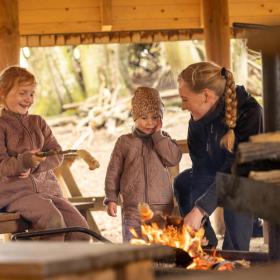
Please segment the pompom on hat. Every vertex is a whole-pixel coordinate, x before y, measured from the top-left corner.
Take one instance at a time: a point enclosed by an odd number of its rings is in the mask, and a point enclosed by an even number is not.
[[[164,106],[161,98],[159,92],[155,89],[147,87],[138,87],[135,91],[132,100],[131,104],[132,106],[132,116],[134,121],[141,117],[142,116],[149,113],[153,113],[158,114],[162,119],[163,115],[163,112]]]

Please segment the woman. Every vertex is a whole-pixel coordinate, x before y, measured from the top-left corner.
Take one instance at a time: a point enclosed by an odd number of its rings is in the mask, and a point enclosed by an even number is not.
[[[183,172],[176,177],[174,184],[174,189],[181,213],[186,224],[198,229],[204,219],[205,234],[210,246],[216,246],[217,240],[208,218],[217,207],[217,199],[215,181],[216,172],[224,172],[229,173],[234,159],[237,146],[241,142],[248,141],[249,136],[260,133],[262,129],[262,109],[255,99],[248,94],[243,86],[236,86],[231,71],[208,62],[200,62],[188,66],[179,76],[179,93],[182,100],[182,109],[190,111],[191,115],[188,132],[188,141],[189,151],[192,162],[192,168]],[[224,214],[226,229],[223,250],[248,250],[252,231],[253,218],[250,216],[225,209]]]

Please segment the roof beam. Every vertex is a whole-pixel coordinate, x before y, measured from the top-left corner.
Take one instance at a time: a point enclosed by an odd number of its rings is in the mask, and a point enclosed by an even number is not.
[[[100,0],[101,16],[101,31],[111,31],[112,29],[112,5],[111,0]]]

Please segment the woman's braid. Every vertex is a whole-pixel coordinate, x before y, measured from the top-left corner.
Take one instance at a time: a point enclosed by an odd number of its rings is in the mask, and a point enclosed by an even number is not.
[[[235,84],[232,73],[224,68],[222,68],[221,72],[225,78],[226,80],[226,84],[224,93],[225,103],[225,122],[229,129],[227,133],[225,134],[221,140],[221,145],[228,149],[231,153],[232,152],[234,147],[235,135],[233,129],[234,129],[236,125],[237,115],[237,99],[235,87]]]

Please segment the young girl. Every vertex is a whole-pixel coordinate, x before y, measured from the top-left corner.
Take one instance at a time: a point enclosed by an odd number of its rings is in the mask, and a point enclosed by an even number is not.
[[[182,216],[185,216],[185,224],[197,229],[201,226],[201,222],[204,216],[209,217],[217,206],[217,199],[215,178],[217,172],[230,173],[231,167],[234,161],[238,144],[248,140],[251,135],[257,134],[262,131],[262,109],[255,99],[247,93],[243,86],[236,86],[231,71],[217,65],[207,62],[201,62],[190,65],[180,73],[178,81],[180,96],[182,100],[182,109],[190,111],[191,115],[188,128],[188,143],[189,151],[192,162],[192,168],[183,172],[176,177],[174,184],[174,189]],[[249,245],[252,232],[252,216],[225,209],[224,214],[226,229],[223,250],[240,250],[245,251],[249,250]],[[210,244],[215,246],[217,242],[209,221],[205,222],[206,237]]]
[[[105,187],[107,211],[110,216],[116,216],[118,195],[121,195],[122,207],[123,240],[128,242],[131,238],[130,227],[135,228],[139,233],[140,221],[137,205],[142,202],[148,203],[153,211],[160,211],[166,214],[171,214],[173,207],[173,195],[171,182],[167,167],[174,166],[178,164],[181,158],[181,152],[175,141],[172,140],[167,133],[161,131],[163,111],[163,104],[158,91],[152,88],[140,87],[136,89],[132,101],[132,115],[135,125],[133,132],[119,137],[115,145],[107,170],[105,182]]]
[[[0,76],[0,96],[3,107],[0,118],[0,208],[4,208],[8,212],[19,212],[23,218],[30,222],[33,229],[38,230],[76,226],[89,227],[81,214],[68,201],[63,198],[55,176],[52,170],[61,164],[63,157],[59,155],[43,158],[36,156],[36,152],[52,150],[62,150],[44,119],[36,115],[29,115],[28,111],[34,100],[34,93],[36,85],[35,77],[25,69],[20,67],[13,66],[4,70]],[[88,236],[78,233],[66,235],[62,235],[50,236],[44,239],[55,240],[88,240]]]

